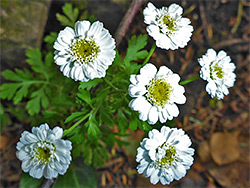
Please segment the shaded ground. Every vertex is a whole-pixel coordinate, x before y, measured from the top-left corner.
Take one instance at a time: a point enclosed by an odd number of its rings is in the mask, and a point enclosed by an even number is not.
[[[246,1],[242,1],[242,8],[238,6],[240,1],[233,0],[211,1],[155,1],[154,3],[157,7],[168,6],[174,2],[180,4],[184,9],[185,16],[191,19],[194,30],[192,39],[185,48],[171,51],[156,49],[150,61],[158,66],[165,65],[181,75],[182,81],[199,74],[200,67],[196,59],[203,55],[208,48],[213,48],[218,51],[225,50],[237,67],[235,72],[237,76],[235,86],[229,90],[230,94],[221,101],[211,100],[210,96],[205,92],[206,81],[200,80],[185,85],[187,101],[185,105],[180,106],[180,115],[176,121],[176,127],[182,127],[192,139],[193,145],[196,151],[194,164],[185,177],[178,181],[173,182],[169,187],[249,187],[249,164],[250,160],[249,151],[249,113],[250,79],[249,75],[250,67],[250,56],[249,52],[250,32],[249,24],[250,18],[250,5]],[[113,147],[113,154],[104,167],[98,169],[98,173],[99,187],[154,187],[149,183],[149,179],[138,175],[135,169],[136,165],[133,150],[131,153],[131,148],[136,149],[140,140],[142,139],[143,133],[138,130],[132,136],[129,140],[133,143],[130,149]],[[1,137],[1,187],[18,187],[21,173],[20,167],[20,163],[15,156],[15,146],[21,132],[28,128],[23,126],[26,122],[20,122],[13,119],[14,124],[7,126]],[[129,5],[128,1],[118,0],[111,1],[90,1],[89,6],[89,11],[95,15],[110,31],[113,36]],[[125,53],[127,42],[130,37],[134,34],[138,35],[146,32],[143,20],[142,10],[147,5],[145,3],[134,19],[119,49],[121,54]],[[58,22],[55,22],[55,13],[61,11],[62,1],[53,1],[51,7],[45,33],[52,31],[58,32],[61,29]],[[217,150],[216,145],[225,144],[224,150]],[[153,43],[153,39],[149,37],[149,43],[147,47],[149,50]],[[232,153],[237,154],[233,157],[229,157]],[[226,136],[226,132],[232,135]],[[157,187],[162,186],[158,183]]]

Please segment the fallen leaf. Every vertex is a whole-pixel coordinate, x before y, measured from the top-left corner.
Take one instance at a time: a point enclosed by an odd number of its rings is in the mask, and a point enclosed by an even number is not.
[[[224,187],[250,187],[249,175],[249,165],[246,165],[246,163],[239,162],[235,162],[228,165],[222,166],[212,169],[208,170],[209,172],[220,185]]]
[[[218,133],[213,133],[210,140],[210,150],[211,156],[214,162],[219,165],[223,165],[228,164],[235,161],[236,160],[240,157],[240,155],[238,143],[238,134],[237,132],[231,133],[226,133],[216,132]]]
[[[208,141],[204,141],[200,143],[198,147],[198,154],[200,158],[200,159],[202,162],[206,162],[210,160],[211,158],[210,154],[210,150]]]

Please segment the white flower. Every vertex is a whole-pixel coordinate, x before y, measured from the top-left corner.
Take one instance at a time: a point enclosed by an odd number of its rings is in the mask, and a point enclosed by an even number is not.
[[[170,69],[165,66],[161,66],[158,72],[156,68],[153,64],[149,63],[140,69],[140,75],[131,75],[130,78],[131,83],[129,86],[129,95],[136,98],[131,100],[129,104],[131,109],[139,112],[139,119],[143,121],[148,120],[149,124],[155,124],[158,120],[162,123],[166,122],[167,120],[171,120],[179,115],[179,109],[175,103],[182,104],[186,103],[186,98],[184,95],[185,90],[184,87],[179,85],[180,78],[178,74],[174,74]]]
[[[75,25],[75,30],[67,26],[64,30],[60,31],[57,39],[54,44],[54,48],[56,49],[54,59],[56,64],[60,66],[60,70],[62,71],[65,76],[70,77],[76,81],[78,80],[81,81],[86,82],[91,79],[104,77],[108,68],[112,63],[115,57],[115,42],[108,30],[103,27],[103,23],[96,21],[91,25],[89,21],[77,21]]]
[[[189,41],[192,34],[193,28],[190,24],[191,23],[189,19],[187,18],[182,18],[181,14],[182,16],[183,11],[182,7],[176,4],[171,4],[168,8],[166,7],[162,7],[161,9],[157,9],[153,4],[149,2],[147,7],[145,8],[143,12],[144,16],[144,22],[148,25],[146,29],[150,36],[154,38],[155,41],[156,39],[156,46],[167,50],[169,49],[174,50],[180,48],[178,47],[182,48],[186,46],[188,41]]]
[[[163,126],[160,131],[154,129],[148,133],[148,138],[144,138],[140,144],[140,146],[137,150],[136,162],[140,163],[137,167],[138,173],[142,174],[146,177],[150,177],[150,181],[153,185],[160,181],[163,185],[168,184],[174,180],[179,180],[186,175],[186,170],[188,170],[193,162],[194,149],[188,147],[191,145],[191,141],[182,129],[171,128]]]
[[[68,168],[71,160],[71,155],[70,151],[72,148],[71,141],[61,139],[63,133],[63,129],[58,127],[54,127],[52,131],[49,127],[47,123],[40,125],[40,127],[32,127],[32,133],[25,131],[22,134],[20,140],[17,144],[16,148],[17,150],[16,154],[18,158],[22,161],[22,168],[24,172],[29,172],[29,175],[35,178],[40,179],[43,175],[47,179],[55,178],[59,174],[63,175]]]
[[[203,58],[198,59],[199,64],[201,65],[200,76],[200,77],[208,82],[206,86],[206,91],[210,94],[212,98],[217,97],[219,100],[224,98],[224,95],[228,95],[229,93],[228,87],[229,88],[235,85],[234,84],[236,78],[236,74],[233,73],[236,67],[234,63],[229,63],[231,62],[231,58],[227,55],[225,51],[221,50],[218,54],[217,56],[216,52],[212,49],[208,49],[206,54],[201,57]]]

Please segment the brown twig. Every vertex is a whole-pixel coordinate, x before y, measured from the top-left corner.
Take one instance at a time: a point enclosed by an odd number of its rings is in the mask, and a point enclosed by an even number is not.
[[[239,39],[226,40],[222,41],[219,43],[215,45],[214,44],[214,49],[217,49],[215,50],[228,46],[236,45],[239,44],[237,45],[241,44],[245,44],[250,42],[250,39],[243,39],[239,38]]]
[[[53,187],[53,186],[55,183],[57,179],[58,178],[54,178],[49,180],[45,179],[44,179],[42,183],[39,187],[40,188],[49,188]]]
[[[116,43],[116,47],[118,48],[122,41],[125,35],[129,28],[129,27],[133,20],[136,14],[141,7],[142,5],[146,0],[133,0],[133,1],[127,11],[116,32],[115,37]]]
[[[205,10],[205,9],[202,1],[199,1],[199,6],[200,14],[202,22],[202,25],[204,29],[205,35],[205,39],[206,37],[207,42],[211,42],[209,41],[209,37],[208,26],[207,28],[208,24],[206,17]]]

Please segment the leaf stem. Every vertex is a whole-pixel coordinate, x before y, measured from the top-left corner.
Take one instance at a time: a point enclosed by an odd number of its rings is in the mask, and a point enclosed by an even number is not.
[[[64,130],[63,135],[63,137],[67,135],[69,133],[74,129],[88,117],[90,116],[90,113],[87,114],[73,125],[68,129]]]
[[[183,81],[178,84],[180,85],[184,85],[190,82],[200,79],[200,76],[198,75],[196,76],[195,76],[186,80]]]
[[[156,47],[156,43],[155,41],[151,48],[147,57],[144,61],[142,65],[143,66],[148,62],[154,51]]]
[[[116,87],[108,80],[104,77],[103,76],[103,80],[111,87],[117,91],[119,91],[121,90]]]

